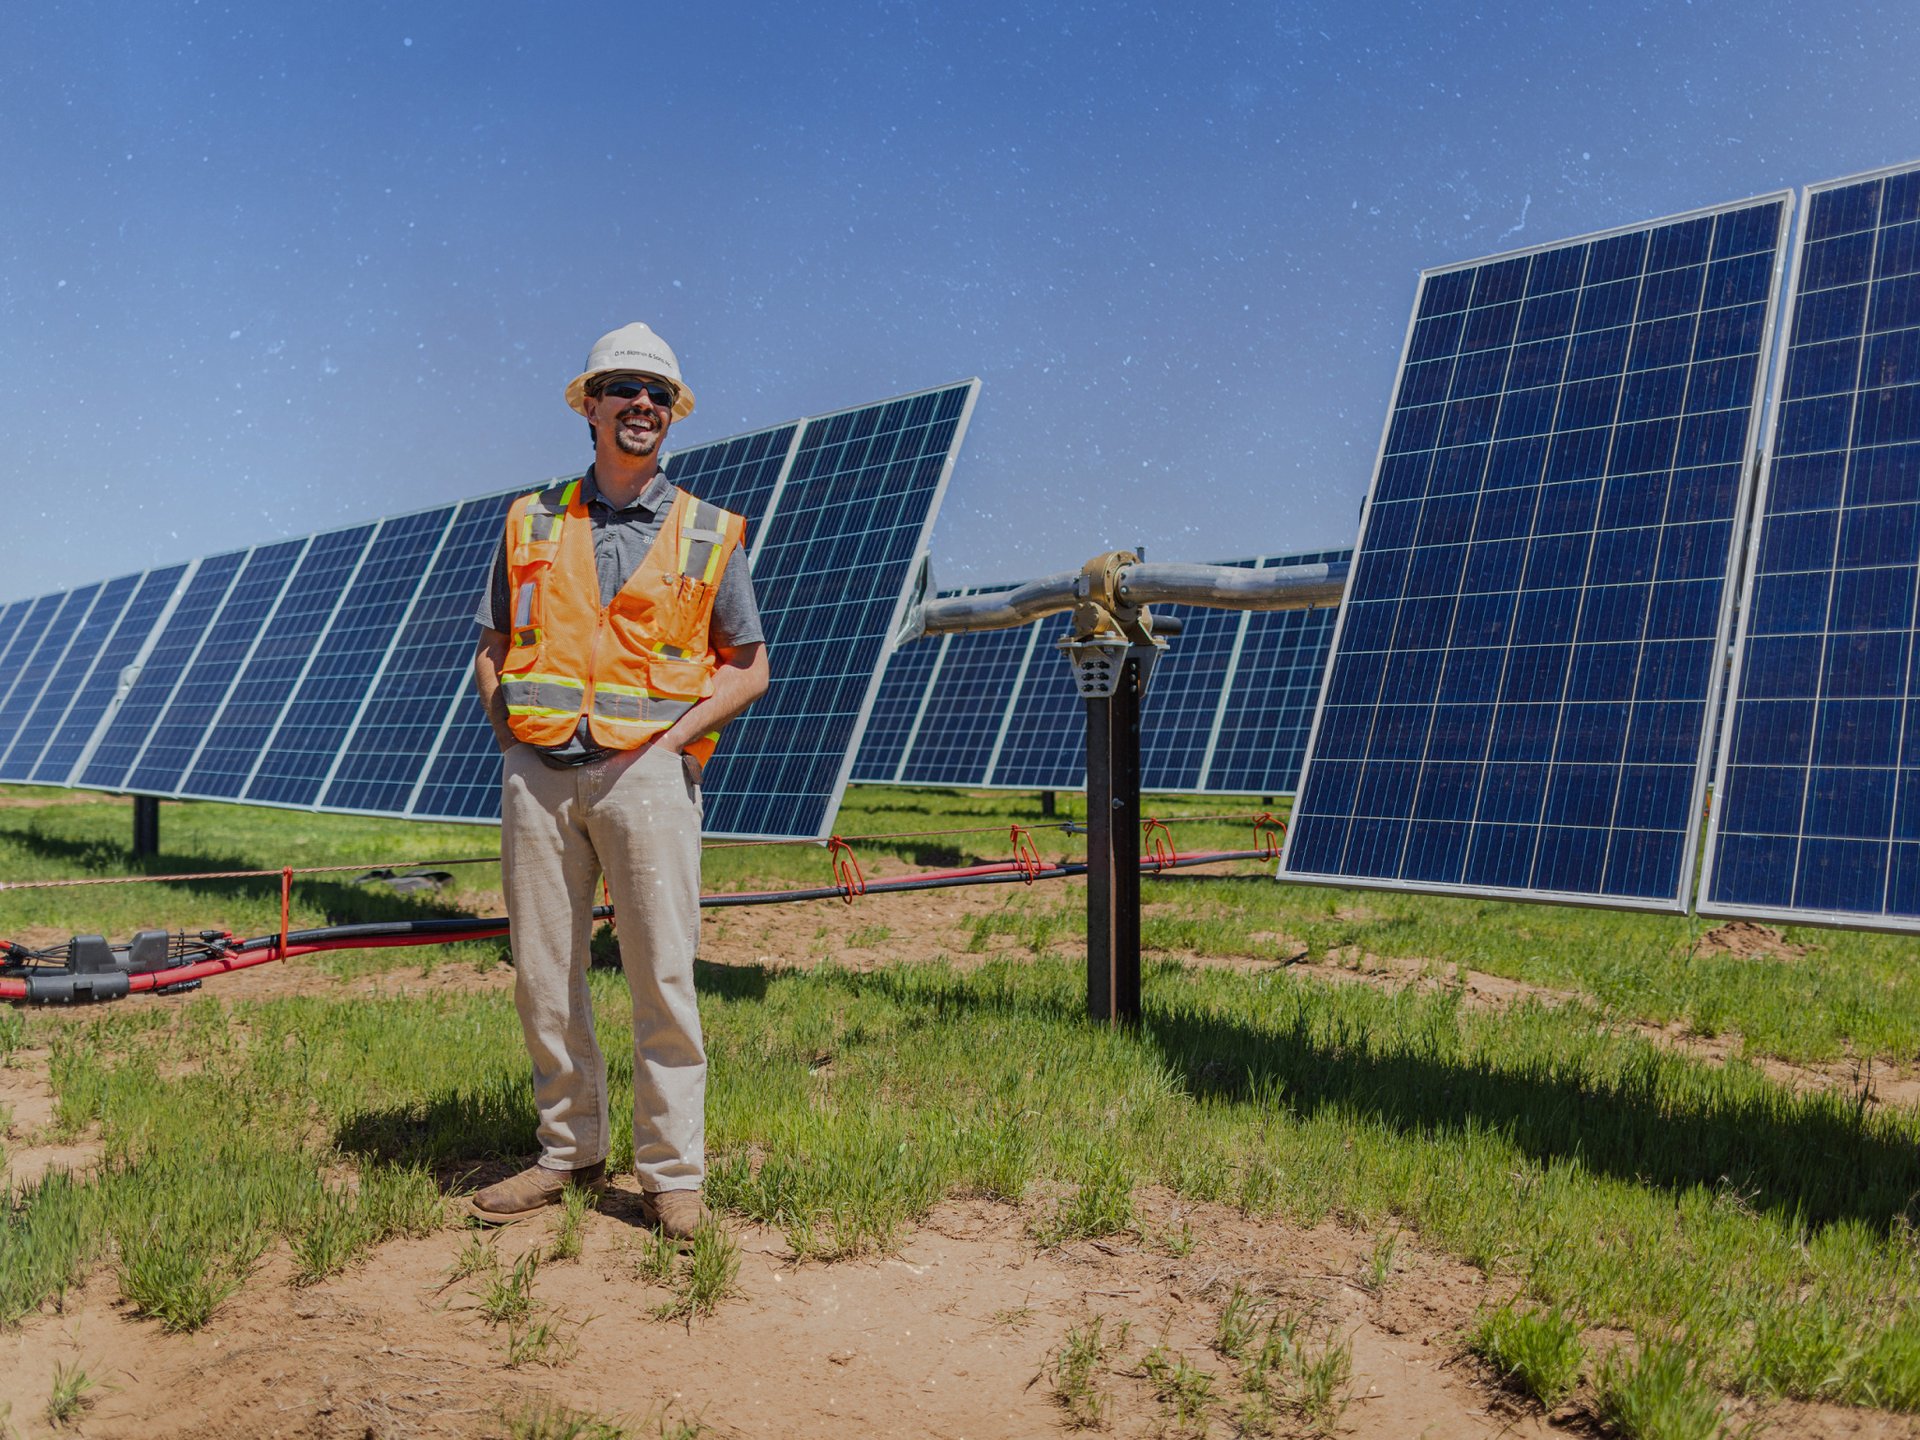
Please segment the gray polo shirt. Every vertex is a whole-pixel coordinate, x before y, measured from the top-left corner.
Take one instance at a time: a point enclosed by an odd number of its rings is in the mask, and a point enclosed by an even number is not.
[[[609,604],[645,558],[665,522],[665,508],[674,486],[662,471],[632,504],[616,509],[600,492],[591,466],[582,478],[581,496],[589,514],[601,605]],[[750,573],[744,555],[736,554],[728,563],[717,590],[710,625],[710,644],[719,649],[763,642],[764,634]],[[487,587],[476,610],[477,625],[508,634],[511,612],[504,526]],[[563,746],[540,750],[543,759],[556,766],[585,764],[610,753],[592,740],[584,716],[573,738]]]

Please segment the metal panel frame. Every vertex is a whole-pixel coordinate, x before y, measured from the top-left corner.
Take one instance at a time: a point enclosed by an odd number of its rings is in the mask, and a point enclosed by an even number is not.
[[[1781,279],[1795,214],[1796,191],[1783,189],[1541,244],[1420,271],[1354,548],[1356,573],[1365,548],[1380,477],[1419,314],[1420,300],[1432,278],[1496,262],[1531,256],[1775,202],[1782,204],[1756,380],[1764,380],[1782,312]],[[1297,831],[1292,825],[1287,829],[1275,875],[1279,880],[1327,887],[1454,895],[1581,907],[1686,914],[1695,873],[1701,827],[1693,823],[1684,838],[1678,893],[1673,897],[1639,897],[1297,872],[1289,868]],[[1738,493],[1721,598],[1701,734],[1694,764],[1692,815],[1698,817],[1715,739],[1715,722],[1726,667],[1718,661],[1727,649],[1741,554],[1738,545],[1750,516],[1754,488],[1751,464],[1764,416],[1757,389],[1748,418],[1743,478]],[[1350,609],[1343,603],[1337,615],[1295,793],[1305,793],[1313,767],[1328,695]]]
[[[1760,531],[1765,522],[1767,498],[1771,488],[1776,433],[1791,343],[1791,322],[1799,297],[1802,255],[1806,247],[1813,199],[1818,194],[1920,170],[1920,159],[1805,185],[1779,317],[1781,321],[1768,396],[1766,443],[1760,454],[1746,541],[1738,625],[1730,666],[1716,666],[1716,672],[1725,674],[1727,702],[1721,710],[1721,731],[1712,789],[1714,802],[1705,827],[1705,845],[1694,903],[1695,913],[1718,918],[1751,918],[1793,924],[1897,934],[1920,933],[1920,916],[1906,918],[1779,907],[1716,904],[1709,899],[1718,852],[1724,788],[1747,649],[1750,609],[1760,555]],[[1696,815],[1703,802],[1696,796]]]

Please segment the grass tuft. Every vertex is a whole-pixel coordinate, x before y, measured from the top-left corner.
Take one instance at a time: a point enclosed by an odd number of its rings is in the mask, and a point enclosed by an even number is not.
[[[546,1257],[549,1261],[560,1262],[575,1260],[582,1254],[584,1218],[592,1204],[592,1194],[583,1186],[569,1185],[563,1188],[560,1212],[555,1232],[547,1248]]]
[[[537,1304],[532,1288],[540,1263],[539,1251],[533,1250],[522,1255],[507,1273],[497,1269],[485,1275],[478,1296],[480,1313],[490,1326],[523,1324],[533,1315]]]
[[[91,1393],[98,1384],[78,1363],[58,1362],[56,1366],[53,1386],[44,1410],[48,1424],[58,1428],[78,1419],[95,1401]]]
[[[1720,1440],[1728,1431],[1715,1392],[1701,1380],[1689,1355],[1670,1341],[1649,1341],[1636,1359],[1625,1359],[1616,1349],[1603,1358],[1596,1380],[1600,1417],[1627,1440]]]
[[[724,1229],[716,1224],[709,1224],[696,1231],[686,1250],[684,1264],[679,1268],[675,1298],[655,1310],[660,1319],[681,1319],[690,1322],[693,1318],[710,1316],[735,1289],[740,1261],[739,1246]]]
[[[1053,1399],[1067,1412],[1066,1418],[1070,1428],[1097,1428],[1103,1425],[1111,1406],[1111,1396],[1102,1388],[1101,1381],[1110,1351],[1124,1345],[1126,1329],[1123,1321],[1116,1336],[1107,1334],[1105,1317],[1096,1315],[1079,1327],[1070,1328],[1051,1361]]]
[[[1502,1381],[1539,1401],[1549,1411],[1558,1406],[1576,1387],[1586,1357],[1578,1325],[1559,1308],[1524,1313],[1509,1306],[1485,1312],[1469,1338],[1469,1348],[1487,1360],[1500,1374]]]

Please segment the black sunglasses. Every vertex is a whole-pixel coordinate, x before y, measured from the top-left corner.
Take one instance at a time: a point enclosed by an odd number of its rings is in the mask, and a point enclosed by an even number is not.
[[[677,398],[677,391],[665,381],[622,379],[606,382],[596,389],[596,395],[623,400],[634,400],[644,394],[659,409],[671,409]]]

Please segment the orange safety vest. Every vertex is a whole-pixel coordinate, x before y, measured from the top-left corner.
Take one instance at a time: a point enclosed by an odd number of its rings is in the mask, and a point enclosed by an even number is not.
[[[635,749],[648,743],[712,692],[717,661],[709,645],[709,625],[719,582],[731,555],[744,542],[745,520],[675,488],[666,518],[649,552],[609,605],[601,606],[590,521],[577,479],[517,499],[508,512],[506,541],[512,620],[509,651],[500,676],[512,733],[522,741],[549,748],[567,743],[585,714],[593,741],[610,749]],[[704,764],[714,751],[718,731],[684,747]]]

